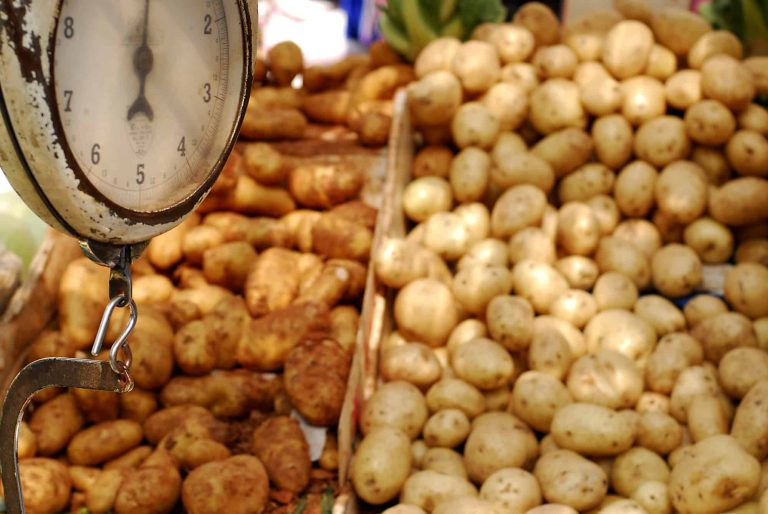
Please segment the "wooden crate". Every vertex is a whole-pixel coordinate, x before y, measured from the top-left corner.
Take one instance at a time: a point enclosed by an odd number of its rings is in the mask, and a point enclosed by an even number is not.
[[[358,436],[357,423],[362,406],[374,393],[378,384],[378,360],[381,343],[392,330],[393,322],[391,315],[395,292],[377,281],[371,261],[369,266],[357,346],[339,427],[339,451],[340,465],[339,476],[343,492],[334,505],[333,514],[372,514],[377,511],[368,511],[357,499],[349,481],[350,466]],[[401,90],[395,96],[393,108],[393,120],[388,149],[386,178],[384,182],[383,197],[377,220],[373,243],[374,252],[387,237],[403,238],[407,232],[407,225],[402,206],[402,195],[405,187],[411,179],[411,171],[414,152],[414,134],[408,113],[405,90]]]

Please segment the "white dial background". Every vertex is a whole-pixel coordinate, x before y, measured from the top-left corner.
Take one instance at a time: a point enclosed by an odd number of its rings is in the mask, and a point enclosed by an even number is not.
[[[239,24],[226,16],[222,0],[148,0],[147,43],[154,59],[145,80],[145,97],[152,110],[152,120],[142,111],[128,119],[129,109],[139,95],[140,79],[134,67],[134,54],[143,42],[145,0],[64,0],[55,41],[54,74],[57,105],[68,144],[87,179],[102,195],[122,208],[140,212],[154,212],[171,207],[195,192],[211,173],[235,121],[242,69],[236,55],[242,55],[243,42]]]

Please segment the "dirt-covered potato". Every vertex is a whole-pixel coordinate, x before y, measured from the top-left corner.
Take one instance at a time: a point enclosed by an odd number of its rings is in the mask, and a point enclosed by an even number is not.
[[[602,468],[593,462],[570,450],[558,449],[541,456],[535,466],[533,472],[541,487],[542,495],[547,502],[562,504],[583,512],[595,507],[604,499],[608,489],[608,478]],[[551,512],[538,506],[527,513],[543,514]],[[569,513],[573,511],[557,509],[551,513]]]
[[[377,426],[371,430],[357,447],[352,466],[351,479],[357,493],[362,499],[371,504],[380,505],[396,497],[403,487],[411,471],[411,455],[410,440],[407,435],[398,428],[383,426]]]
[[[248,455],[238,455],[224,460],[205,464],[197,468],[188,475],[182,484],[182,499],[185,510],[191,514],[202,514],[223,511],[239,514],[257,514],[263,511],[268,502],[269,484],[266,470],[258,458]]]
[[[140,514],[148,512],[171,512],[176,505],[180,495],[182,480],[178,470],[172,465],[164,466],[143,466],[139,469],[128,472],[123,479],[115,497],[114,510],[115,514]]]
[[[521,467],[538,455],[538,443],[534,434],[526,424],[512,414],[501,412],[489,412],[479,416],[473,421],[473,425],[464,447],[465,464],[468,475],[473,482],[482,483],[492,474],[501,469],[511,467]]]
[[[530,106],[529,119],[536,130],[545,135],[567,127],[586,128],[587,118],[580,99],[581,92],[578,85],[566,79],[554,78],[546,81],[533,91],[530,98]]]
[[[561,381],[549,374],[538,371],[526,371],[518,377],[515,383],[510,404],[508,410],[539,432],[549,432],[553,417],[559,408],[572,402],[571,396]]]
[[[403,381],[387,382],[379,387],[366,403],[361,413],[360,423],[361,431],[366,434],[379,426],[385,426],[394,427],[413,439],[418,437],[428,416],[427,405],[424,395],[411,383]],[[437,386],[439,382],[433,388]]]
[[[299,493],[305,489],[309,483],[312,464],[310,458],[309,447],[297,420],[286,416],[278,416],[265,421],[253,432],[251,450],[264,466],[271,482],[281,490]]]
[[[721,102],[727,107],[736,111],[746,108],[752,101],[755,95],[755,88],[752,75],[748,68],[735,58],[724,53],[719,53],[706,59],[701,66],[701,88],[704,96]]]
[[[22,495],[26,511],[32,514],[56,514],[65,510],[69,503],[71,490],[71,481],[66,466],[58,461],[47,458],[30,458],[22,460],[19,464],[19,479],[22,489]]]
[[[80,430],[86,421],[77,406],[73,395],[65,393],[57,396],[35,409],[29,421],[29,427],[35,435],[38,456],[52,456],[61,451]]]
[[[737,506],[754,494],[760,482],[760,463],[739,446],[738,442],[733,437],[726,435],[717,435],[696,443],[693,447],[672,469],[669,482],[669,491],[673,506],[679,512],[722,512]],[[692,477],[700,477],[695,482]]]
[[[119,456],[138,445],[143,438],[142,426],[135,421],[119,419],[95,424],[76,434],[69,443],[67,450],[67,455],[71,463],[77,465],[92,465],[99,464]]]

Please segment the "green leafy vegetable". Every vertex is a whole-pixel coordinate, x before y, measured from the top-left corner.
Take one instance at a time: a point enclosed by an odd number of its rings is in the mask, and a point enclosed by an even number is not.
[[[747,48],[748,52],[753,54],[758,53],[763,54],[768,53],[768,0],[713,0],[700,7],[699,12],[716,28],[732,32],[741,39]]]
[[[386,40],[397,52],[412,61],[421,49],[434,39],[447,36],[466,40],[478,25],[488,22],[500,22],[506,19],[507,12],[500,0],[389,0],[386,5],[381,7],[380,30]]]

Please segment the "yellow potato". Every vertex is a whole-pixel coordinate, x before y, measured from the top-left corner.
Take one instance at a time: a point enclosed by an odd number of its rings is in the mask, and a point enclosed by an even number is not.
[[[510,467],[523,467],[527,462],[538,454],[538,443],[533,433],[526,424],[511,414],[500,412],[490,412],[477,417],[473,422],[473,426],[464,447],[465,464],[468,475],[474,482],[481,483],[498,470]]]
[[[367,502],[373,504],[383,504],[395,497],[403,486],[411,470],[411,461],[410,440],[403,432],[396,428],[383,426],[376,428],[369,432],[357,448],[352,467],[351,479],[357,493]]]
[[[625,20],[617,23],[607,34],[603,45],[602,60],[608,70],[617,78],[622,80],[642,73],[645,68],[653,46],[653,34],[646,24],[633,20]]]
[[[577,510],[583,512],[599,505],[606,495],[608,487],[608,480],[606,474],[600,466],[576,453],[570,450],[558,449],[545,454],[537,461],[533,472],[541,487],[542,495],[547,502],[561,504],[557,509],[544,509],[545,506],[534,508],[527,514],[570,514]],[[562,507],[567,506],[574,510],[567,510]]]

